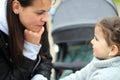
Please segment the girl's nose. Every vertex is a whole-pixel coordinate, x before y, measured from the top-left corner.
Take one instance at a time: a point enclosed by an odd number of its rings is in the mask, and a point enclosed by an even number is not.
[[[93,45],[93,39],[90,41],[91,45]]]

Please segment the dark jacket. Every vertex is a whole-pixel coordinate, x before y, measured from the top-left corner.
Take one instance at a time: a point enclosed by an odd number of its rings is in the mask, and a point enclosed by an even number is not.
[[[44,43],[42,47],[43,49],[44,55],[46,58],[46,60],[42,60],[42,59],[40,60],[38,56],[37,60],[34,61],[29,59],[25,57],[24,58],[23,62],[20,64],[15,64],[12,60],[10,56],[9,49],[8,36],[1,31],[0,32],[0,80],[30,80],[32,76],[33,77],[35,74],[39,74],[43,75],[49,79],[50,79],[51,70],[52,66],[51,60],[52,60],[49,49],[49,44],[47,48],[46,46],[45,48],[46,44],[44,46]]]

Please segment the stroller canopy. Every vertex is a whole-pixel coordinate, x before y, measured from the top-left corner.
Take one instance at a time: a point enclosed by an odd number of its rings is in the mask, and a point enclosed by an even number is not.
[[[117,16],[117,12],[114,6],[115,5],[110,2],[106,0],[63,0],[62,2],[56,10],[56,11],[53,18],[53,22],[52,33],[53,39],[55,43],[59,43],[73,41],[88,41],[92,39],[94,31],[94,26],[97,21],[105,17],[116,16]]]

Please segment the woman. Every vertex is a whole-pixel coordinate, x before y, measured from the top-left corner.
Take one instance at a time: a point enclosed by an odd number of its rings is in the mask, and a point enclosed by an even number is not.
[[[50,8],[51,4],[51,0],[0,0],[0,7],[1,11],[0,16],[0,69],[1,67],[0,76],[0,80],[49,80],[50,78],[51,71],[52,65],[51,60],[52,60],[49,49],[48,36],[47,30],[46,28],[46,24],[48,16],[48,12]]]

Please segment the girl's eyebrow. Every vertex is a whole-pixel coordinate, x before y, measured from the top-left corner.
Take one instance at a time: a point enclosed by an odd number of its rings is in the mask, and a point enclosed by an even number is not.
[[[94,36],[96,38],[97,38],[95,34]]]
[[[96,37],[96,35],[93,36]]]

